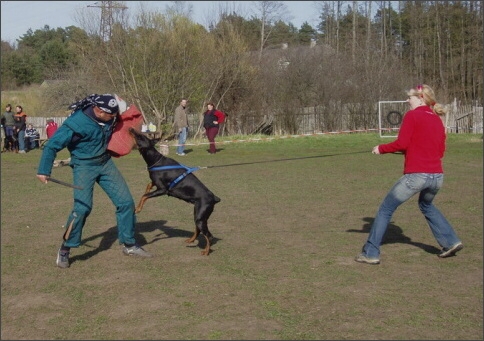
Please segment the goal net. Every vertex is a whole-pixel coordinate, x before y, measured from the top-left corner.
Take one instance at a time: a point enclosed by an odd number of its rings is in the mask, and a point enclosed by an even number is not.
[[[380,137],[391,137],[396,138],[401,125],[402,120],[405,113],[409,108],[408,107],[407,101],[378,101],[379,131]]]

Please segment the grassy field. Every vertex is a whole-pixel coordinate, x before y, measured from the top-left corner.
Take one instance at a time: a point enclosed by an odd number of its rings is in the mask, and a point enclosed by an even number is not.
[[[2,203],[1,208],[1,283],[1,339],[60,339],[137,340],[141,339],[228,340],[282,339],[287,340],[389,340],[483,340],[483,139],[477,135],[449,135],[444,167],[446,176],[443,188],[434,202],[454,226],[465,247],[456,257],[438,259],[439,248],[413,198],[401,206],[394,215],[382,247],[381,264],[376,266],[356,263],[353,258],[360,252],[380,202],[402,173],[403,155],[371,155],[373,145],[392,141],[373,134],[317,136],[234,143],[219,143],[220,153],[208,155],[206,144],[189,146],[185,157],[176,156],[174,147],[170,147],[170,156],[189,166],[207,166],[195,173],[221,200],[208,222],[216,241],[208,258],[200,254],[202,244],[187,248],[183,241],[194,233],[193,206],[174,198],[164,197],[148,200],[137,218],[137,238],[146,250],[155,255],[150,260],[124,257],[118,244],[113,205],[99,187],[95,188],[94,207],[84,229],[82,246],[71,251],[71,268],[63,270],[55,266],[56,253],[64,231],[63,226],[72,206],[72,190],[54,183],[42,184],[34,177],[41,151],[37,150],[24,154],[2,153],[1,158]],[[130,155],[115,160],[126,179],[137,203],[149,181],[146,165],[135,149]],[[52,176],[67,182],[73,181],[70,167],[54,168]],[[58,157],[68,157],[64,150]]]

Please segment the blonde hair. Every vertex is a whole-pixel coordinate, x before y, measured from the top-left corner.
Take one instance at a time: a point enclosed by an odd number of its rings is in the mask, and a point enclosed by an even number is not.
[[[419,84],[414,88],[410,89],[407,93],[408,96],[416,96],[422,99],[426,105],[430,106],[436,114],[440,116],[445,115],[446,111],[446,107],[440,103],[436,103],[435,94],[432,88],[425,84]]]

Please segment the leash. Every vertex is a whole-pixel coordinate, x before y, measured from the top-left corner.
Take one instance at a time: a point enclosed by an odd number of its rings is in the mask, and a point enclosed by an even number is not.
[[[364,151],[359,151],[346,153],[321,155],[301,157],[289,158],[270,160],[255,161],[251,162],[235,163],[222,165],[218,165],[203,167],[199,167],[200,169],[213,168],[229,167],[234,166],[251,165],[264,163],[268,163],[288,161],[293,161],[298,160],[309,159],[329,157],[347,155],[353,154],[368,153],[367,149]]]
[[[175,169],[185,169],[186,171],[169,184],[169,189],[173,188],[176,184],[183,180],[187,175],[197,170],[201,169],[216,168],[236,166],[249,165],[257,164],[262,163],[277,162],[298,160],[305,159],[320,158],[325,157],[338,156],[351,154],[368,153],[368,151],[359,151],[347,153],[337,154],[333,154],[313,156],[280,159],[274,160],[268,160],[251,162],[237,163],[223,165],[219,165],[200,167],[201,166],[191,168],[184,165],[183,164],[177,165],[160,166],[154,167],[161,159],[155,162],[153,166],[148,167],[148,171],[170,170]]]
[[[148,168],[148,171],[152,172],[155,171],[165,170],[180,169],[185,169],[186,171],[170,183],[168,190],[172,189],[173,187],[181,181],[188,175],[193,172],[202,168],[203,167],[188,167],[182,164],[178,165],[173,165],[163,166],[153,167],[153,166]]]

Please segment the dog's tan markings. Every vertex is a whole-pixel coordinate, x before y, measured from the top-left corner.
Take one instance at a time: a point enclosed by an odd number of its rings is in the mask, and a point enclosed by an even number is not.
[[[189,244],[194,242],[197,238],[200,232],[197,228],[196,228],[194,233],[191,238],[185,240],[185,242]]]
[[[147,186],[145,192],[141,198],[138,205],[135,210],[135,213],[137,213],[141,212],[142,209],[146,200],[149,198],[145,195],[150,192],[151,188],[153,187],[153,183],[151,181]]]
[[[206,245],[205,249],[201,252],[202,255],[206,255],[208,256],[210,252],[210,244],[211,246],[209,238],[205,235],[204,236],[206,240]]]
[[[209,255],[210,251],[210,247],[211,245],[210,240],[205,234],[204,236],[206,240],[206,246],[204,250],[202,252],[201,250],[201,255]],[[194,242],[198,237],[200,233],[199,229],[196,228],[194,233],[191,238],[185,240],[185,243],[189,244]]]

